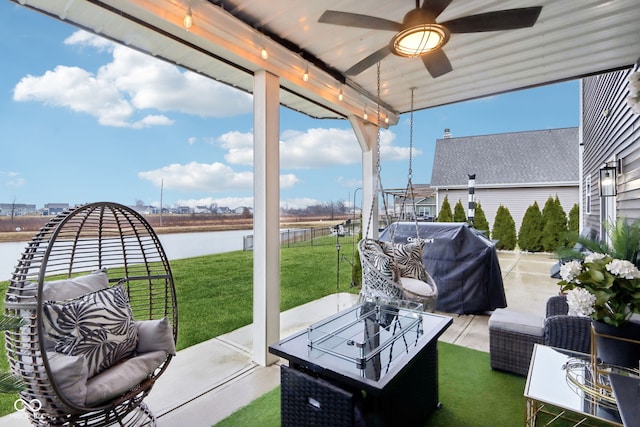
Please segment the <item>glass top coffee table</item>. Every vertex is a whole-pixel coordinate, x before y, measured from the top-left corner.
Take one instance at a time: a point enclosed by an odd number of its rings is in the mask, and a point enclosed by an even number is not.
[[[423,426],[428,415],[439,406],[438,395],[437,339],[453,323],[450,317],[418,311],[402,306],[365,302],[336,314],[268,347],[270,352],[288,360],[288,366],[281,366],[281,410],[283,426],[306,425],[326,426],[347,425],[382,425]]]
[[[568,420],[575,426],[589,426],[596,422],[598,426],[602,425],[623,426],[621,419],[616,406],[606,399],[594,398],[593,394],[585,391],[581,385],[588,384],[590,373],[590,355],[536,344],[533,351],[524,393],[526,400],[526,426],[531,427],[539,425],[554,425],[555,421],[565,426]],[[568,369],[571,378],[567,376]]]

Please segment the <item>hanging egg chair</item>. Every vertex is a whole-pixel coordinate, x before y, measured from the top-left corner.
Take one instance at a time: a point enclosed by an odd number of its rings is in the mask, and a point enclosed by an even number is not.
[[[4,302],[6,315],[25,319],[25,326],[5,332],[7,354],[12,373],[23,381],[25,388],[19,395],[32,424],[45,426],[81,426],[92,427],[114,425],[126,426],[155,425],[156,419],[143,401],[176,353],[175,346],[178,324],[175,288],[168,260],[157,236],[147,221],[133,209],[116,203],[100,202],[72,208],[51,219],[27,244],[10,279]]]

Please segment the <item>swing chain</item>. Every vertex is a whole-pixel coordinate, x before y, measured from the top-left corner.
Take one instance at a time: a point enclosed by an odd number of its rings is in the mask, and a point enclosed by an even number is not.
[[[413,143],[414,117],[414,93],[415,87],[411,87],[411,99],[410,122],[410,130],[409,153],[409,160],[408,177],[408,181],[411,182],[412,180],[412,165]]]
[[[375,184],[375,190],[373,195],[372,193],[371,203],[367,225],[366,232],[363,238],[368,238],[369,234],[369,231],[373,221],[373,215],[376,204],[375,203],[377,197],[377,193],[381,185],[381,178],[380,142],[381,138],[380,133],[380,119],[381,115],[380,108],[380,70],[381,66],[379,61],[377,64],[377,95],[378,99],[377,108],[377,136],[376,145],[377,149],[376,162],[376,173],[375,175],[377,180]]]

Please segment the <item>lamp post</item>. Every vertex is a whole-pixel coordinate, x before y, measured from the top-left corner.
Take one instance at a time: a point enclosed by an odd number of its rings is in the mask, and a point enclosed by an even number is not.
[[[337,274],[336,285],[336,289],[339,290],[340,269],[340,255],[341,245],[339,242],[339,234],[336,228],[336,239],[337,259]]]

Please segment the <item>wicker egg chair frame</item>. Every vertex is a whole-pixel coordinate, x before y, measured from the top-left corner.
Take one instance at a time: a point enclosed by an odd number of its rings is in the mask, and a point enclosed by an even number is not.
[[[175,288],[169,263],[158,237],[146,220],[134,210],[123,205],[106,202],[97,202],[69,209],[50,220],[27,245],[11,277],[5,300],[5,315],[24,318],[27,324],[19,329],[5,332],[7,354],[12,373],[22,379],[26,386],[20,397],[31,422],[36,425],[97,427],[111,425],[155,425],[156,419],[143,402],[156,380],[166,369],[172,357],[168,354],[165,361],[143,382],[111,401],[92,407],[82,407],[69,401],[60,391],[52,375],[44,345],[43,302],[42,294],[45,281],[55,279],[67,279],[99,269],[107,268],[110,286],[122,283],[126,290],[135,320],[151,320],[169,318],[174,340],[177,340],[178,318]],[[37,295],[33,296],[34,284],[37,284]],[[34,402],[39,402],[40,408],[34,407]]]

